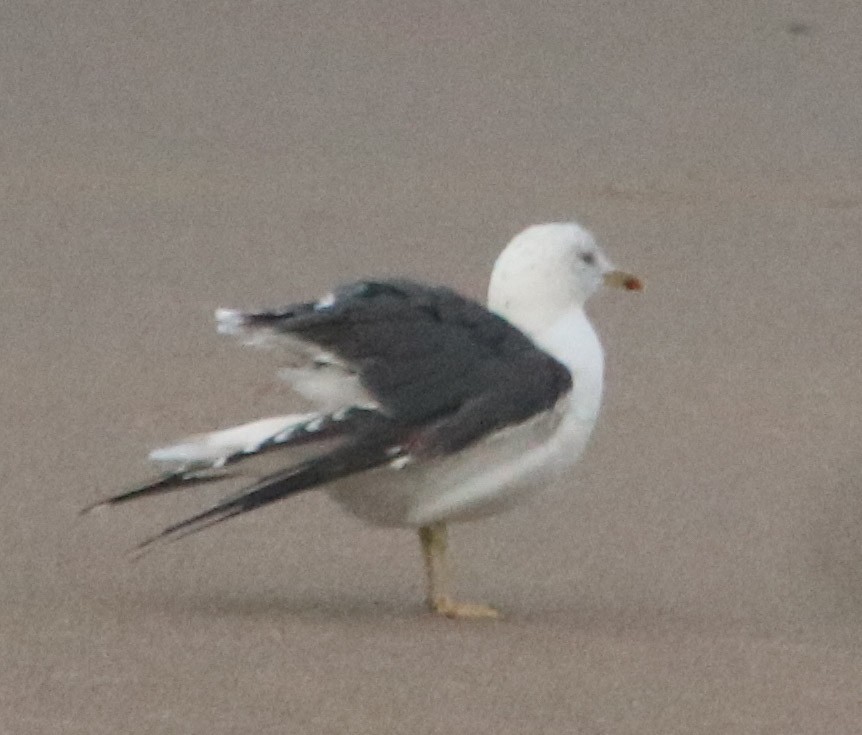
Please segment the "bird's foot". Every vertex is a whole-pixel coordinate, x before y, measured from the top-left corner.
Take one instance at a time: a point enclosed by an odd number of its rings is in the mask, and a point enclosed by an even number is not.
[[[429,601],[429,606],[433,612],[451,619],[498,619],[501,615],[496,609],[486,605],[474,603],[456,602],[446,595],[441,595]]]

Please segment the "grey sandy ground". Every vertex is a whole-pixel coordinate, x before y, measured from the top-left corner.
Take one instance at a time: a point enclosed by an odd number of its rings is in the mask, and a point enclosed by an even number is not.
[[[857,428],[860,393],[860,180],[858,10],[849,4],[706,4],[650,10],[610,1],[581,11],[513,3],[472,10],[392,3],[314,4],[300,10],[196,4],[132,7],[8,4],[2,9],[2,254],[0,285],[3,519],[0,528],[0,733],[454,732],[713,733],[855,732],[862,717],[862,499]],[[591,309],[609,351],[607,409],[578,475],[554,496],[516,514],[454,531],[462,587],[508,611],[504,622],[464,627],[422,614],[418,550],[411,535],[363,528],[318,498],[306,497],[129,565],[122,552],[148,532],[212,500],[208,491],[79,523],[76,509],[144,472],[144,451],[166,439],[296,406],[272,379],[272,364],[222,342],[211,332],[210,311],[219,304],[271,304],[359,274],[403,272],[449,283],[480,297],[494,254],[526,222],[572,216],[592,227],[619,261],[646,276],[649,289],[638,305],[605,298]]]

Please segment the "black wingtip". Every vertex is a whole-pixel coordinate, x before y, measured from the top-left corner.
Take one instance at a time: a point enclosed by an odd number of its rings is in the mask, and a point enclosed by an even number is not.
[[[209,483],[230,478],[232,473],[222,470],[209,470],[196,472],[181,471],[167,472],[145,483],[123,492],[97,501],[80,509],[79,515],[87,515],[94,511],[146,497],[161,494],[196,485]]]
[[[133,561],[137,561],[158,544],[177,541],[185,537],[206,529],[240,514],[246,511],[240,500],[218,505],[205,511],[167,527],[158,533],[144,539],[129,551],[133,554]]]
[[[175,541],[240,515],[268,505],[291,495],[348,475],[373,468],[391,460],[392,432],[388,430],[382,432],[377,441],[349,444],[277,473],[273,473],[209,509],[167,527],[157,534],[144,539],[130,551],[136,561],[156,545],[163,542]]]
[[[78,512],[78,516],[84,516],[89,514],[96,510],[107,506],[105,505],[109,504],[104,501],[99,501],[81,508]]]

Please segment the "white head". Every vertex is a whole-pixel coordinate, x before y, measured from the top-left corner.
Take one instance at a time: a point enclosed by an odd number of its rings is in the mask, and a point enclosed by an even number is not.
[[[488,307],[526,332],[534,335],[552,324],[567,311],[583,307],[587,299],[603,285],[640,290],[641,284],[638,278],[617,270],[597,245],[591,233],[575,222],[542,224],[531,226],[513,238],[498,258],[493,269],[488,292]]]

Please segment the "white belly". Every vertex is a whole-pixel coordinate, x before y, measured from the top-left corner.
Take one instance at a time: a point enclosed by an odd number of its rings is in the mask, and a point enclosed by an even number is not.
[[[575,462],[586,444],[594,423],[579,421],[569,410],[569,399],[565,398],[556,413],[509,429],[455,456],[401,468],[385,467],[343,480],[327,488],[327,493],[349,512],[377,525],[417,527],[440,521],[467,521],[498,513],[544,489]]]

